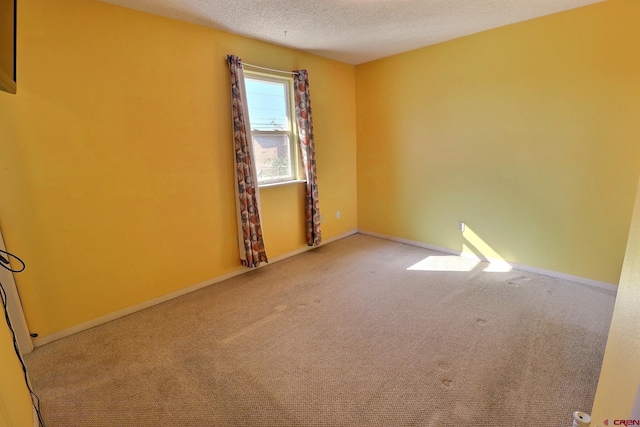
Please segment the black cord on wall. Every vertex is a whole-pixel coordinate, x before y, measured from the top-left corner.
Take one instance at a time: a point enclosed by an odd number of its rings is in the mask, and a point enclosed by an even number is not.
[[[0,295],[7,325],[12,335],[14,349],[22,368],[25,383],[30,394],[33,407],[37,415],[40,427],[45,427],[44,419],[43,419],[40,406],[40,400],[33,390],[29,381],[26,366],[21,354],[19,348],[15,332],[12,325],[8,312],[7,303],[7,295],[5,289],[0,282]],[[0,249],[0,266],[13,273],[18,273],[24,270],[26,265],[19,257]],[[22,266],[18,269],[13,269],[10,264],[9,257],[16,259]]]

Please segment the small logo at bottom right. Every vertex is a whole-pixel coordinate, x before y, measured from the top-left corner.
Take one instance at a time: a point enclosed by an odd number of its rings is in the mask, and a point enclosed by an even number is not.
[[[625,420],[621,419],[611,420],[611,425],[609,419],[607,419],[603,421],[604,426],[610,426],[608,425],[619,426],[640,426],[640,420],[637,419],[633,420],[629,419]]]

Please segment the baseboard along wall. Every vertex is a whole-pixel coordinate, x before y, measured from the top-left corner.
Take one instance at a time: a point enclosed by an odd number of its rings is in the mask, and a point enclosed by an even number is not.
[[[100,325],[170,300],[206,287],[243,274],[252,270],[245,268],[240,268],[234,271],[179,290],[123,309],[55,333],[33,339],[33,343],[35,347],[41,346],[46,344]],[[271,258],[268,264],[264,264],[259,267],[260,268],[305,252],[313,249],[316,247],[307,246],[277,257]],[[358,230],[355,229],[339,235],[325,240],[321,243],[321,246],[344,238],[358,233]]]
[[[619,286],[609,283],[549,270],[503,260],[492,259],[488,258],[488,262],[497,262],[506,263],[516,270],[526,271],[573,282],[613,291],[617,292]],[[457,256],[468,257],[473,257],[466,253],[448,248],[428,244],[416,241],[396,237],[365,230],[358,229],[358,233],[371,236],[419,247]]]
[[[33,344],[37,347],[80,332],[153,306],[245,273],[251,270],[245,268],[241,268],[234,271],[159,297],[126,308],[92,320],[52,334],[34,339]],[[617,292],[617,285],[586,278],[506,261],[513,269],[535,273]],[[323,241],[322,245],[330,243],[358,233],[410,245],[458,256],[467,256],[469,255],[452,249],[401,238],[365,230],[358,229],[350,231]],[[314,249],[314,247],[304,247],[271,259],[268,265]],[[503,262],[503,260],[492,260]],[[260,268],[267,266],[263,264]]]

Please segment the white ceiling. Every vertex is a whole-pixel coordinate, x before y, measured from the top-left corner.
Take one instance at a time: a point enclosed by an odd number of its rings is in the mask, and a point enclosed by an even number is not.
[[[315,0],[101,0],[108,3],[227,31],[272,43],[302,50],[351,64],[358,64],[425,46],[434,44],[490,29],[598,2],[604,0]]]

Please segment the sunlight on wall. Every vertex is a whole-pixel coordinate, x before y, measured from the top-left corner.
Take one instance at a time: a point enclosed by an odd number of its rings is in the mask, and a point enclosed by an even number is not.
[[[465,272],[472,271],[480,262],[479,258],[473,259],[468,257],[456,256],[452,255],[450,256],[430,256],[407,268],[407,270],[426,271],[438,271]]]
[[[512,266],[490,246],[472,230],[469,226],[465,224],[462,233],[465,242],[463,245],[463,255],[474,255],[487,262],[490,264],[482,271],[489,272],[507,272],[512,270]]]
[[[638,136],[640,132],[638,85],[640,72],[640,0],[618,0],[603,2],[507,26],[366,63],[357,66],[357,199],[358,229],[459,251],[463,242],[454,224],[462,218],[469,222],[477,232],[510,262],[615,285],[619,280],[640,166]],[[417,197],[414,183],[422,185]]]

